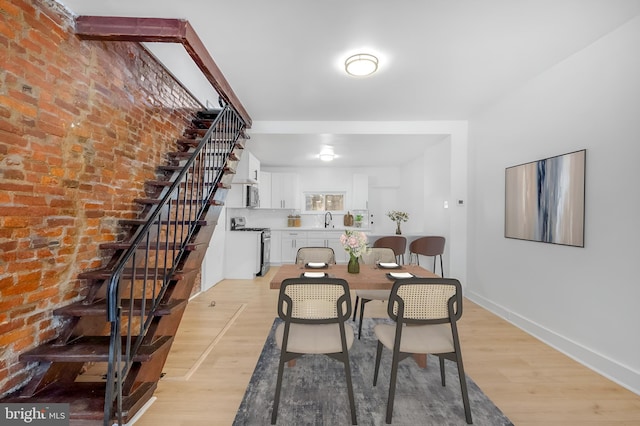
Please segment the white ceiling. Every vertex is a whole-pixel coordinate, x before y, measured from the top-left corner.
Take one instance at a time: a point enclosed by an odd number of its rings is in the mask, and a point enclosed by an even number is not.
[[[442,139],[443,135],[407,135],[400,132],[383,135],[339,133],[340,122],[359,122],[359,128],[365,129],[368,121],[384,122],[448,120],[465,120],[481,109],[604,35],[640,13],[640,0],[325,0],[321,1],[303,0],[59,0],[77,15],[91,15],[176,18],[189,20],[254,121],[249,148],[265,165],[290,165],[292,160],[299,166],[328,165],[314,157],[327,142],[340,157],[330,164],[337,166],[398,165],[418,155],[429,145]],[[216,102],[207,85],[197,81],[184,52],[177,52],[171,47],[150,45],[151,50],[204,102]],[[371,52],[380,58],[379,72],[367,78],[350,77],[343,72],[344,58],[360,51]],[[322,133],[312,124],[307,132],[301,122],[324,122]],[[297,131],[286,130],[293,121]]]

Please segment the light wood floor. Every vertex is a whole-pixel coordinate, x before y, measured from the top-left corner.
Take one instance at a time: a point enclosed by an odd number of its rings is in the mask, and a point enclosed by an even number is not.
[[[187,309],[164,370],[166,374],[154,395],[158,398],[136,422],[136,426],[178,425],[189,426],[216,425],[231,425],[275,315],[277,291],[269,289],[268,283],[275,270],[273,266],[267,277],[250,280],[225,280],[192,300]],[[460,327],[461,343],[466,372],[517,426],[620,425],[640,425],[640,397],[586,368],[473,303],[466,301]],[[376,301],[368,303],[365,314],[386,316],[384,304]],[[268,413],[265,413],[265,424],[269,424]]]

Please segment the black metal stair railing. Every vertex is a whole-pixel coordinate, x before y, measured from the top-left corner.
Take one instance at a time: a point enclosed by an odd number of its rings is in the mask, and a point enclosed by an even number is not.
[[[104,421],[105,426],[114,418],[122,425],[123,385],[132,366],[135,354],[143,343],[150,326],[168,288],[177,278],[189,242],[198,226],[198,221],[206,212],[224,173],[225,166],[245,127],[245,123],[233,109],[227,105],[218,115],[181,170],[175,173],[175,178],[169,187],[164,189],[158,204],[147,214],[147,222],[134,235],[130,248],[124,252],[115,266],[107,288],[107,319],[110,323],[110,345],[105,398]],[[123,298],[131,300],[124,307],[121,302]]]

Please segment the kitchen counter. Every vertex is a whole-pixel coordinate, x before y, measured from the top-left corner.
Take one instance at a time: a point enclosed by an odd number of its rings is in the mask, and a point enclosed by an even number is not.
[[[275,227],[269,228],[273,231],[314,231],[329,232],[333,231],[338,232],[344,232],[345,230],[349,230],[367,232],[371,232],[370,228],[366,228],[348,227],[341,226],[333,228],[315,227]]]

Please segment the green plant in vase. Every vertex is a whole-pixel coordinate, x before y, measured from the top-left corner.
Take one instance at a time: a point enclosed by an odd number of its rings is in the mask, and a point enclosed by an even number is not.
[[[409,217],[408,213],[400,211],[390,211],[386,213],[388,214],[387,215],[392,221],[396,222],[397,227],[395,233],[398,235],[402,234],[401,233],[401,228],[400,223],[408,221]]]
[[[362,232],[358,231],[346,230],[344,234],[341,234],[340,241],[344,248],[349,254],[349,261],[347,267],[348,273],[359,273],[359,262],[358,260],[367,249],[367,236]]]

